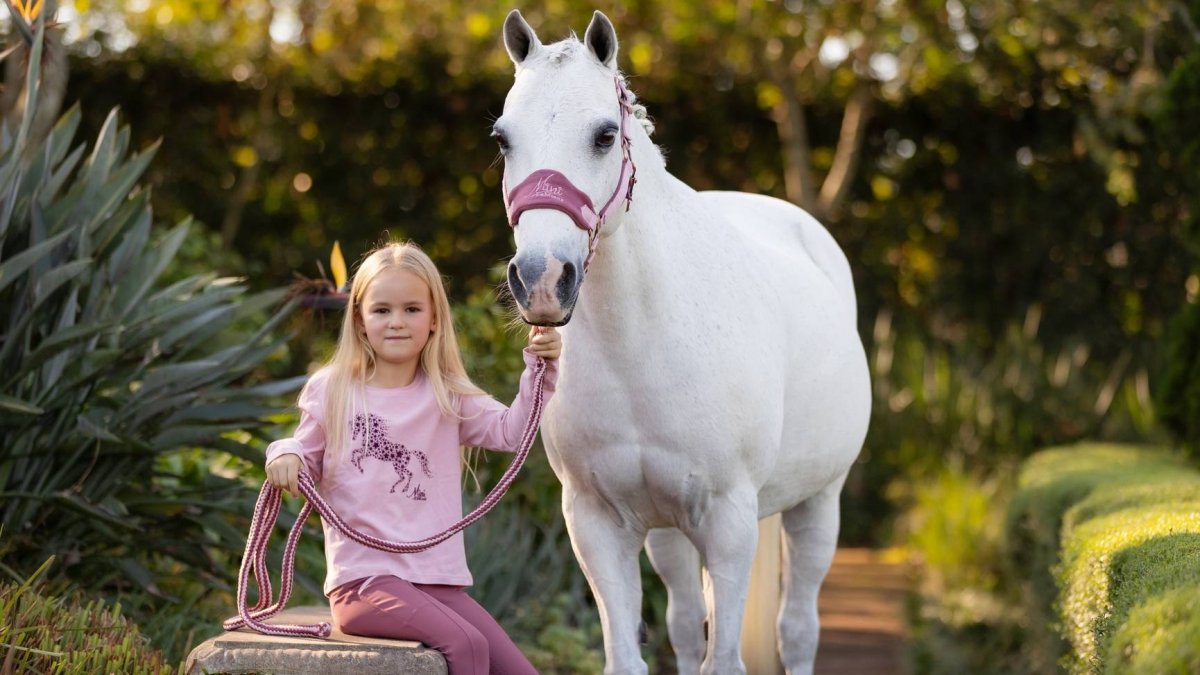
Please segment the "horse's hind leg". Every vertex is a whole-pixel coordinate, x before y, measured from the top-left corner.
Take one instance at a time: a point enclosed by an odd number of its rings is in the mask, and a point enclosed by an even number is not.
[[[783,513],[782,524],[784,532],[783,572],[783,594],[778,631],[781,659],[788,675],[812,675],[819,638],[818,591],[831,565],[837,545],[840,517],[839,498],[845,475],[803,502]]]
[[[651,563],[666,586],[668,594],[667,623],[670,641],[676,657],[676,671],[682,675],[694,675],[698,672],[705,652],[704,621],[706,611],[701,583],[701,565],[699,553],[683,533],[675,528],[650,530],[646,540],[646,550]]]
[[[405,483],[406,487],[402,490],[402,494],[406,493],[408,483],[411,482],[412,474],[403,468],[394,468],[398,475],[398,479],[391,488],[390,492],[394,493],[396,489],[401,483]]]

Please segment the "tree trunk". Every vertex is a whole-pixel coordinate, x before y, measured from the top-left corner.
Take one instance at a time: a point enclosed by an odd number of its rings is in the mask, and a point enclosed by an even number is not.
[[[783,173],[787,198],[792,202],[812,212],[818,207],[811,168],[810,147],[807,131],[804,107],[798,99],[790,92],[791,88],[779,81],[780,89],[784,94],[781,101],[773,109],[773,116],[783,148]]]
[[[833,218],[843,205],[849,193],[849,189],[857,172],[862,152],[867,121],[869,120],[873,102],[873,94],[867,81],[860,80],[846,106],[834,158],[829,172],[823,182],[817,202],[818,211],[825,218]]]

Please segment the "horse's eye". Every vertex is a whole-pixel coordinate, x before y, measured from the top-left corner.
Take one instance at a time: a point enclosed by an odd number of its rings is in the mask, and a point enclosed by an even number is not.
[[[497,143],[501,151],[507,151],[510,146],[507,137],[501,132],[497,131],[493,131],[491,136]]]
[[[596,148],[609,148],[613,146],[617,137],[617,131],[611,128],[607,128],[598,132],[595,137],[594,141]]]

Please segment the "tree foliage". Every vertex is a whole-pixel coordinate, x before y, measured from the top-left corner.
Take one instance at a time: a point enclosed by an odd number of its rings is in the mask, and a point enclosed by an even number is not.
[[[1186,203],[1186,244],[1195,255],[1200,253],[1200,175],[1194,169],[1200,162],[1200,32],[1194,28],[1200,20],[1200,2],[1192,2],[1191,15],[1195,49],[1172,70],[1164,96],[1165,102],[1158,121],[1161,135],[1171,141],[1182,173]],[[1165,422],[1177,436],[1185,442],[1194,454],[1200,456],[1200,265],[1195,265],[1187,281],[1187,301],[1174,318],[1167,346],[1166,373],[1159,397]]]
[[[1184,302],[1194,253],[1178,244],[1187,217],[1196,157],[1182,153],[1190,132],[1156,122],[1174,114],[1163,87],[1194,50],[1195,21],[1175,1],[1151,0],[1132,7],[1117,0],[1026,3],[907,0],[837,3],[820,0],[662,0],[608,7],[620,38],[619,63],[654,118],[670,171],[698,189],[743,189],[791,199],[824,216],[855,269],[864,340],[880,315],[922,355],[957,354],[950,369],[982,387],[1008,354],[1011,326],[1038,315],[1036,339],[1047,354],[1084,353],[1078,381],[1103,383],[1102,391],[1136,391],[1134,406],[1148,407],[1145,382],[1159,383],[1166,322]],[[221,249],[213,252],[262,288],[290,279],[297,270],[311,276],[335,239],[354,257],[384,235],[415,239],[434,255],[459,299],[495,287],[487,271],[512,252],[488,124],[500,112],[513,69],[498,39],[505,8],[478,2],[251,0],[243,2],[91,0],[66,17],[72,58],[72,94],[102,108],[119,104],[142,141],[165,140],[147,176],[158,212],[177,219],[192,213]],[[1080,387],[1054,418],[1098,416],[1102,419],[1023,432],[1014,437],[1045,444],[1076,440],[1085,429],[1127,429],[1102,423],[1114,408]],[[575,0],[547,0],[520,7],[546,42],[582,27],[595,7]],[[872,435],[867,454],[887,479],[909,455],[884,436]],[[982,459],[998,448],[971,449],[956,430],[945,430],[941,444]],[[888,387],[918,397],[928,383],[918,375]],[[918,427],[939,428],[934,406],[917,406]],[[292,346],[301,373],[312,347],[307,336]],[[1037,406],[1033,398],[1006,407]]]
[[[658,137],[676,174],[698,188],[746,189],[789,198],[829,217],[832,231],[854,256],[865,317],[886,306],[909,310],[924,332],[952,323],[984,342],[1036,302],[1049,307],[1048,327],[1095,334],[1113,358],[1130,339],[1160,337],[1163,315],[1178,304],[1187,266],[1173,243],[1179,223],[1179,180],[1161,166],[1169,144],[1148,134],[1166,72],[1188,47],[1188,28],[1170,2],[1155,0],[1129,10],[1123,3],[1066,0],[1028,5],[893,0],[858,3],[705,0],[618,5],[610,12],[621,36],[621,65],[658,122]],[[159,168],[151,170],[159,207],[173,216],[192,212],[242,258],[253,277],[281,279],[320,256],[336,238],[365,250],[384,231],[418,240],[443,262],[459,293],[484,288],[487,268],[510,252],[487,123],[499,113],[512,68],[497,39],[505,8],[477,2],[319,2],[308,0],[227,2],[91,0],[71,18],[77,96],[122,104],[141,133],[168,139]],[[591,4],[559,0],[521,8],[547,41],[564,36],[591,13]]]

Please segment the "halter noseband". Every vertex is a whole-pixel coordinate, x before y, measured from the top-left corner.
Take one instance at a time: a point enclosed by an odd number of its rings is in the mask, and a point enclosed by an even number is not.
[[[633,113],[632,96],[619,77],[614,76],[620,108],[620,127],[622,158],[620,177],[613,193],[605,205],[597,212],[590,198],[561,173],[550,169],[540,169],[533,172],[512,190],[505,189],[505,201],[509,225],[515,228],[522,213],[526,210],[548,208],[558,210],[568,215],[578,227],[588,232],[589,252],[584,264],[585,272],[595,254],[601,228],[623,193],[626,211],[631,204],[633,188],[636,181],[636,167],[631,156],[629,121]]]

